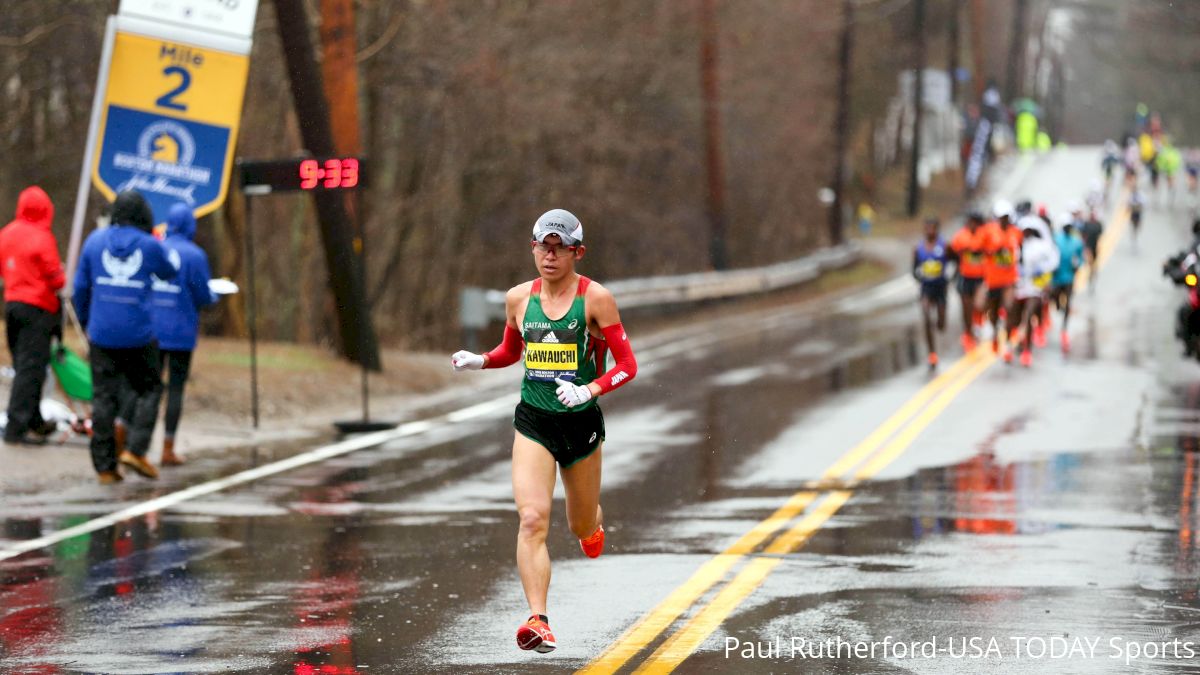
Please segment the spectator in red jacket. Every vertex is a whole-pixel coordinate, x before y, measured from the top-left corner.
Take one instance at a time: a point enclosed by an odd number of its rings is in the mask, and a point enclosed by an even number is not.
[[[0,231],[0,275],[3,279],[7,341],[14,365],[15,374],[8,407],[8,419],[3,442],[11,444],[41,444],[44,440],[28,433],[44,436],[54,431],[54,424],[45,421],[40,414],[40,400],[50,356],[52,334],[61,335],[60,302],[56,292],[64,286],[65,278],[51,226],[54,210],[48,195],[40,187],[34,186],[22,191],[19,196],[15,219]]]

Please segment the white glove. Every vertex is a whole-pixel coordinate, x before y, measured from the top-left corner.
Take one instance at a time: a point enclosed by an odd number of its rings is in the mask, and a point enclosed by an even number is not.
[[[483,356],[465,350],[461,350],[454,353],[451,358],[453,367],[456,372],[460,372],[466,370],[479,370],[483,368],[484,364],[484,360]]]
[[[592,398],[592,391],[586,386],[579,386],[560,377],[555,379],[559,386],[556,391],[557,397],[560,402],[568,408],[572,408],[583,404]]]

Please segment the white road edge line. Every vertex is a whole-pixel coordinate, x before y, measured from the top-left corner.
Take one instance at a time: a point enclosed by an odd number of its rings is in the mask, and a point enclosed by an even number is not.
[[[393,429],[373,433],[315,449],[289,458],[237,473],[227,477],[204,483],[156,498],[35,539],[21,541],[0,550],[1,561],[114,525],[118,522],[168,508],[186,501],[289,470],[428,431],[443,423],[455,424],[488,415],[516,405],[519,395],[513,393],[436,417],[402,424]],[[911,278],[905,275],[838,301],[838,309],[853,311],[856,305],[870,304],[900,293]],[[662,358],[682,351],[677,343],[650,349],[654,358]],[[1021,158],[1025,161],[1017,167],[1022,182],[1032,165],[1032,159]]]
[[[25,553],[49,546],[114,525],[125,520],[168,508],[183,502],[286,471],[399,439],[420,434],[446,423],[455,424],[490,415],[515,406],[520,395],[512,394],[454,411],[437,417],[402,424],[393,429],[368,434],[311,450],[301,454],[168,494],[88,521],[35,539],[21,541],[0,550],[0,561],[10,559]]]

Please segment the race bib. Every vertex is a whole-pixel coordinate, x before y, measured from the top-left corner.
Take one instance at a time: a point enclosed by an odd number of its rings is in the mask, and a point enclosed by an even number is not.
[[[943,265],[941,261],[931,259],[923,262],[921,266],[921,273],[923,278],[929,280],[934,280],[942,278]]]
[[[968,251],[964,257],[964,262],[971,265],[981,265],[983,262],[983,257],[982,253],[975,251]]]
[[[1036,276],[1032,280],[1034,288],[1043,289],[1045,288],[1050,284],[1052,274],[1047,272]]]
[[[1006,248],[1002,248],[993,255],[993,260],[996,265],[1004,267],[1009,267],[1013,265],[1014,259],[1011,249]]]
[[[573,329],[527,329],[525,335],[526,345],[525,356],[526,378],[530,380],[551,382],[560,377],[569,380],[574,379],[578,366],[579,357],[577,339],[577,331]]]

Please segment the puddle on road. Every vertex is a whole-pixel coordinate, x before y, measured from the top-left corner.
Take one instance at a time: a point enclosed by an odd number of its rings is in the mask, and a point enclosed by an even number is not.
[[[799,552],[786,556],[774,573],[730,617],[689,663],[699,672],[717,669],[728,662],[720,649],[728,636],[744,641],[798,638],[815,645],[826,640],[877,641],[888,635],[898,641],[997,636],[1003,643],[1006,656],[988,661],[963,661],[945,657],[920,661],[914,672],[1063,672],[1063,661],[1014,661],[1010,636],[1085,636],[1124,641],[1200,641],[1200,531],[1200,453],[1123,449],[1104,452],[1051,452],[1032,460],[1004,463],[986,450],[950,466],[923,469],[906,478],[865,485]],[[915,669],[913,660],[831,658],[815,664],[814,672],[886,672]],[[1070,672],[1129,672],[1128,664],[1105,658],[1071,661]],[[1134,666],[1180,669],[1186,662],[1142,661]],[[769,663],[785,672],[799,672],[800,662],[781,659]],[[739,503],[754,504],[747,491]],[[756,665],[753,672],[766,672],[765,662]]]
[[[6,663],[50,671],[61,668],[109,672],[372,672],[404,658],[438,617],[464,612],[495,591],[499,579],[511,580],[512,566],[486,563],[511,556],[512,523],[495,521],[512,509],[507,462],[507,423],[499,421],[500,436],[464,436],[487,425],[461,426],[439,442],[410,453],[404,443],[297,470],[245,489],[189,502],[164,514],[151,514],[0,564],[0,650]],[[793,419],[794,412],[825,395],[878,380],[917,363],[916,334],[911,328],[872,329],[859,319],[830,318],[798,339],[782,334],[738,340],[712,353],[717,367],[750,369],[763,353],[788,353],[789,370],[735,375],[663,405],[662,390],[633,388],[630,395],[657,402],[612,411],[612,447],[621,449],[605,467],[614,511],[664,512],[679,501],[696,501],[696,482],[679,480],[683,493],[642,495],[635,504],[626,498],[643,491],[643,476],[684,454],[702,459],[677,465],[698,479],[701,500],[718,496],[720,475]],[[84,521],[107,509],[91,489],[65,500],[29,495],[5,523],[4,539],[27,539]],[[201,462],[187,475],[227,471],[245,455]],[[151,497],[176,485],[133,485],[122,496]],[[128,648],[115,661],[106,636],[119,629]],[[257,465],[279,457],[259,451],[248,458]],[[698,365],[686,360],[678,369],[685,380]],[[554,557],[565,553],[560,536],[551,545]],[[828,345],[859,345],[834,355]]]

